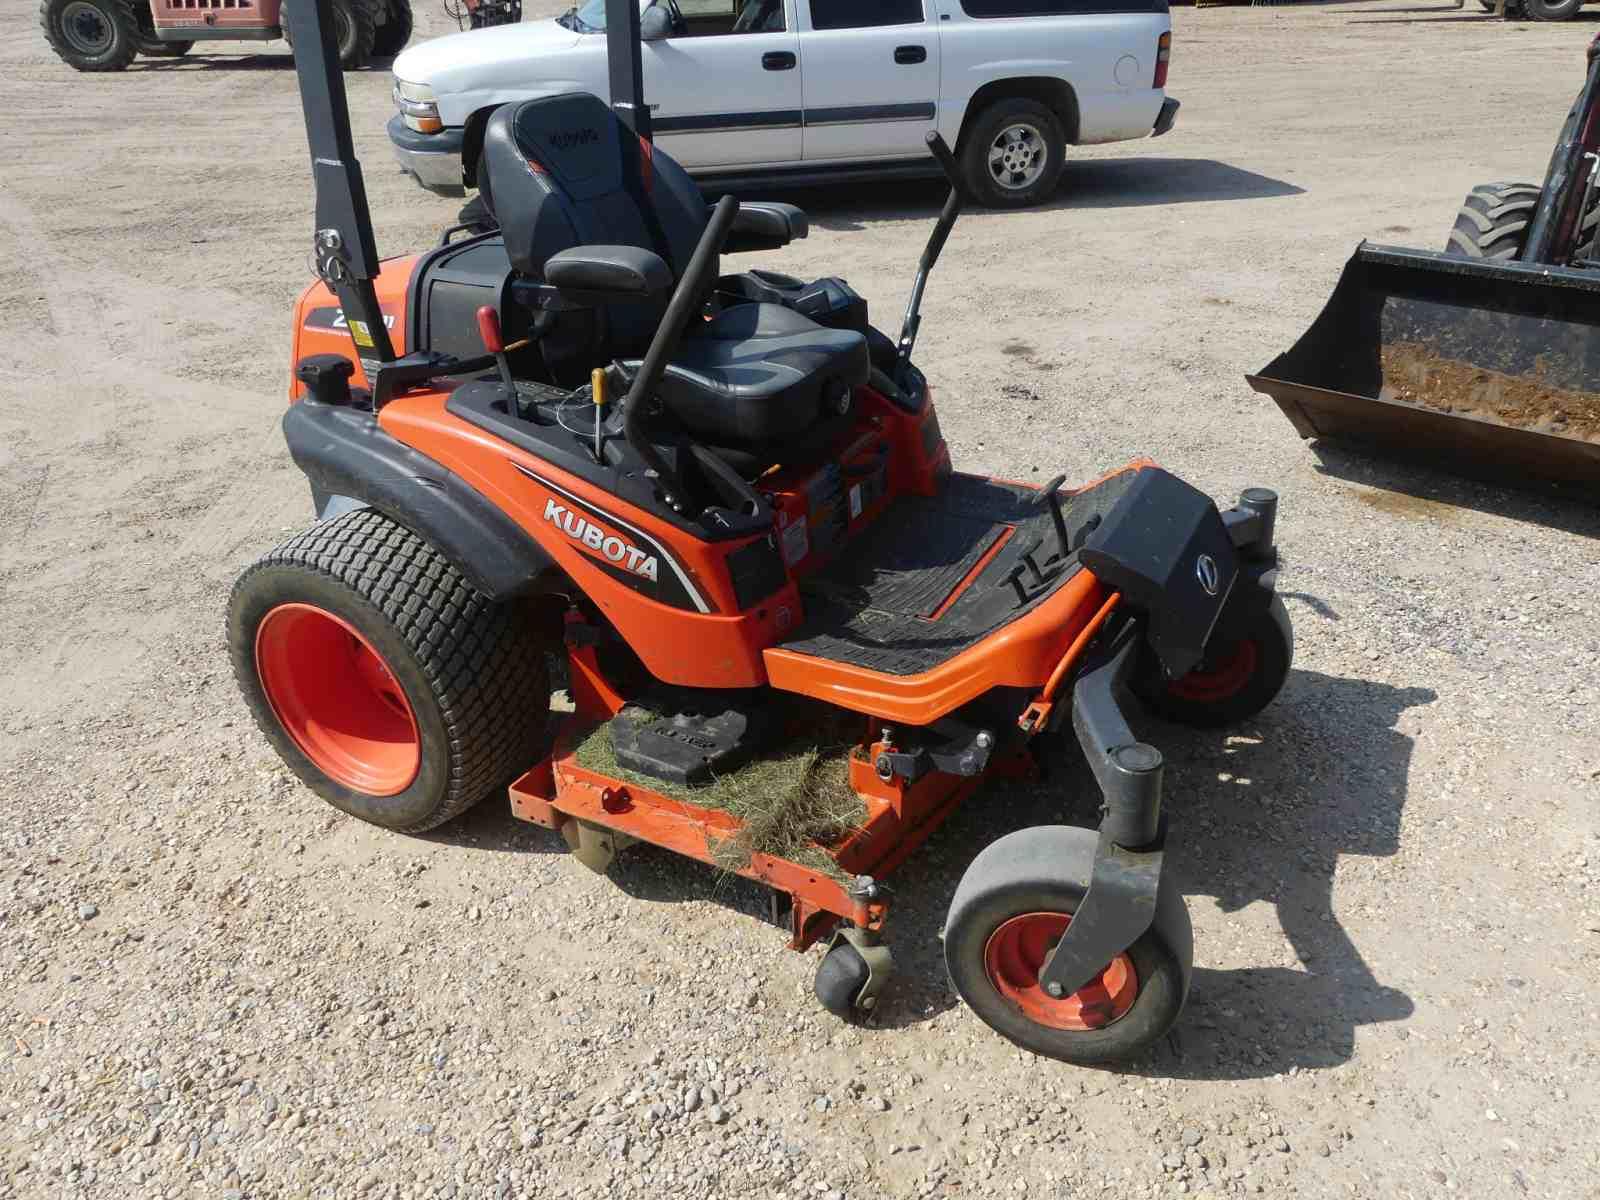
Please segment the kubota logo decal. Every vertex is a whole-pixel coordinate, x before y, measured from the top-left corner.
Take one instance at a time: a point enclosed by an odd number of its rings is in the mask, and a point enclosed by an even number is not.
[[[548,499],[544,515],[545,519],[558,527],[570,538],[629,571],[653,582],[658,580],[658,560],[624,540],[607,532],[553,499]]]
[[[582,128],[577,130],[559,131],[551,135],[550,141],[556,148],[564,150],[578,146],[596,143],[600,141],[600,137],[596,129],[590,128]]]

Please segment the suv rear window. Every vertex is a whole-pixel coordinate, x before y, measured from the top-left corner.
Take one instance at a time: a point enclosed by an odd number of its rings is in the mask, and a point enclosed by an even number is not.
[[[993,18],[1112,13],[1161,13],[1169,11],[1168,0],[960,0],[962,9],[968,16],[976,18]]]
[[[813,29],[820,31],[914,24],[921,24],[924,20],[922,0],[810,0],[810,10]],[[1001,0],[1006,3],[1029,2],[1033,0]]]

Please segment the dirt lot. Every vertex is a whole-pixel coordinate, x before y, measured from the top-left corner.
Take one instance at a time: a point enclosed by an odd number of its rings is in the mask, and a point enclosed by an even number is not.
[[[921,350],[959,463],[1016,477],[1090,474],[1144,451],[1226,500],[1248,482],[1278,487],[1298,667],[1278,705],[1231,737],[1160,731],[1174,761],[1170,812],[1199,945],[1193,1000],[1169,1047],[1121,1072],[1072,1069],[1017,1053],[958,1005],[941,975],[936,934],[954,881],[981,841],[1022,824],[1093,818],[1084,773],[1064,763],[1049,788],[982,795],[901,874],[894,929],[902,976],[876,1027],[844,1029],[809,999],[814,958],[786,954],[757,893],[660,854],[636,853],[601,880],[493,801],[429,838],[390,836],[337,816],[289,778],[249,723],[225,666],[221,611],[234,574],[308,517],[308,498],[279,436],[292,298],[307,280],[310,190],[300,118],[285,52],[212,54],[101,78],[75,75],[50,56],[23,0],[3,0],[0,276],[0,803],[0,1197],[1131,1196],[1596,1196],[1600,1169],[1600,521],[1594,511],[1311,449],[1242,381],[1310,322],[1358,238],[1438,246],[1469,184],[1540,176],[1596,21],[1538,27],[1420,3],[1178,11],[1172,89],[1185,106],[1168,138],[1075,154],[1059,203],[1034,212],[965,218],[929,291]],[[864,187],[802,194],[814,232],[782,260],[802,273],[844,272],[886,317],[901,304],[939,189]],[[421,246],[454,212],[389,169],[387,74],[349,80],[383,249]]]

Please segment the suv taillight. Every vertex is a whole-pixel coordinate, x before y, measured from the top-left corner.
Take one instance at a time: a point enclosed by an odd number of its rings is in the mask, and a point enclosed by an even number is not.
[[[1172,34],[1168,32],[1162,34],[1159,39],[1154,78],[1152,87],[1156,89],[1163,89],[1167,81],[1171,48]]]

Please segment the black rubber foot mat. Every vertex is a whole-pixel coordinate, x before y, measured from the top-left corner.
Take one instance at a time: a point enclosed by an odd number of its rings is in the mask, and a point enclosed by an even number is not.
[[[1081,569],[1075,555],[1041,582],[1027,571],[1024,558],[1046,559],[1060,544],[1047,508],[1029,506],[1030,489],[957,473],[938,498],[907,497],[894,502],[870,529],[856,538],[830,566],[800,584],[806,609],[806,623],[782,649],[898,675],[920,674],[957,655],[1041,602]],[[1061,501],[1071,534],[1111,506],[1133,476],[1129,473]],[[994,551],[981,570],[956,591],[990,551]],[[1010,581],[1021,572],[1022,587]]]

